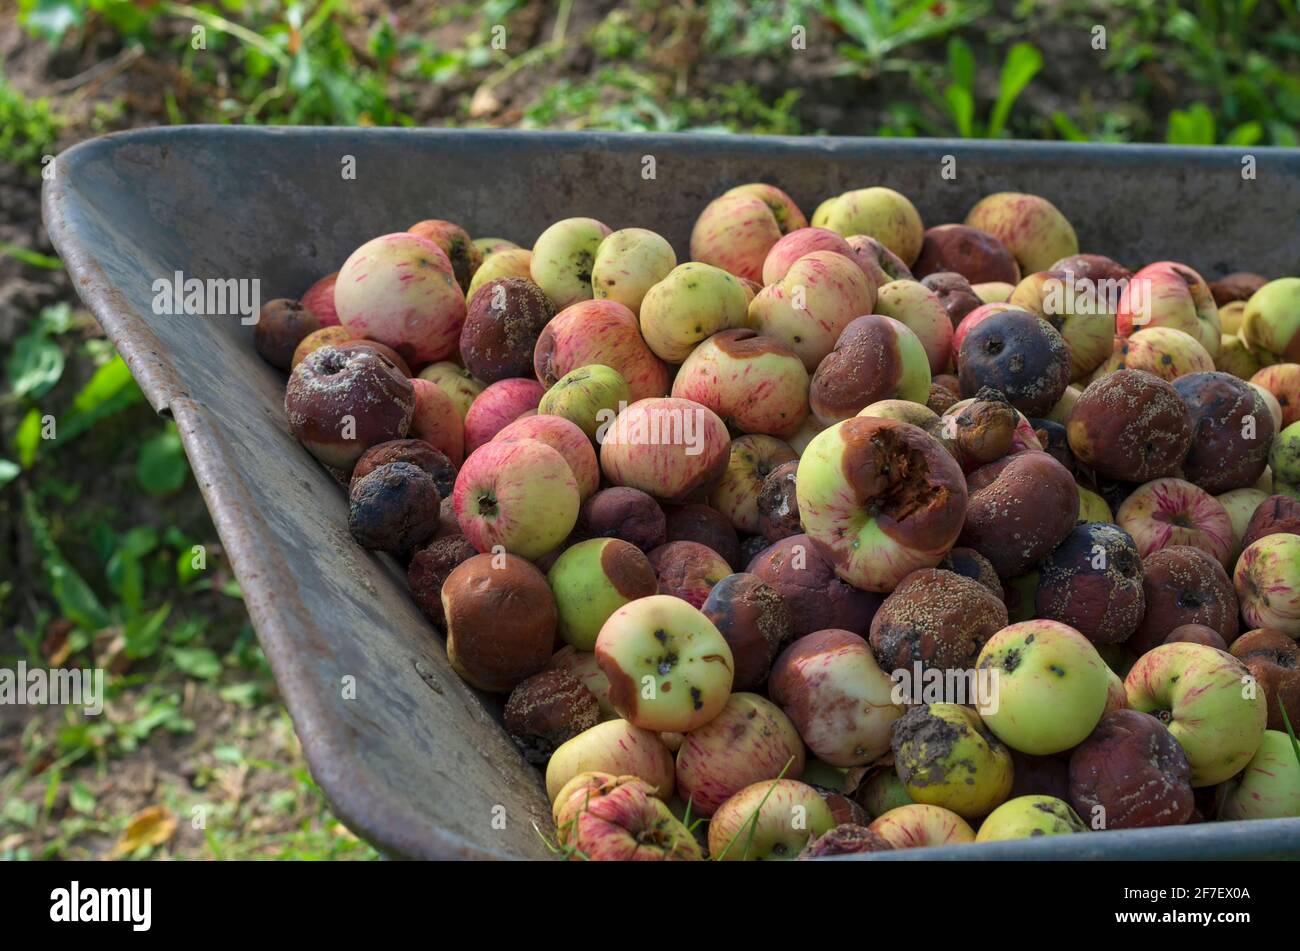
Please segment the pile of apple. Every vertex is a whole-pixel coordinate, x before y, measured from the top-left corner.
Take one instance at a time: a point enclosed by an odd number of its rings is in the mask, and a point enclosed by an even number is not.
[[[259,353],[290,374],[284,403],[291,432],[349,488],[351,533],[361,545],[402,559],[418,606],[445,634],[449,663],[470,686],[505,697],[504,725],[529,761],[544,767],[558,851],[583,859],[776,859],[1198,822],[1300,815],[1300,752],[1287,734],[1300,715],[1300,281],[1237,273],[1211,285],[1184,263],[1154,262],[1137,271],[1080,249],[1069,220],[1043,197],[1005,192],[979,200],[963,223],[926,228],[910,200],[883,186],[832,196],[808,219],[779,187],[748,183],[712,200],[695,223],[686,264],[658,233],[575,217],[552,224],[528,249],[436,219],[367,242],[298,301],[270,301],[255,331]]]

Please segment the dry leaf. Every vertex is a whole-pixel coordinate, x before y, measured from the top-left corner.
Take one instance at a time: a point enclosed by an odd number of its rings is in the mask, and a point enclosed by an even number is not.
[[[164,806],[152,806],[138,812],[132,816],[122,837],[112,851],[112,856],[117,857],[130,854],[143,845],[159,846],[171,839],[177,829],[177,818]]]

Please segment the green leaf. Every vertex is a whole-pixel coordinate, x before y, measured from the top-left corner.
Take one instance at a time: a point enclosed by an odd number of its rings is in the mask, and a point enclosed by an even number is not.
[[[944,90],[944,97],[959,135],[964,138],[971,138],[974,133],[974,101],[969,89],[958,85],[949,85]]]
[[[174,424],[169,424],[162,432],[145,442],[141,448],[136,467],[137,480],[144,489],[152,495],[161,496],[176,492],[185,482],[189,467],[180,438]]]
[[[948,64],[953,83],[973,95],[976,68],[974,55],[969,45],[956,36],[949,40],[948,47]]]
[[[136,614],[124,627],[123,635],[127,657],[142,658],[152,656],[159,648],[162,642],[163,627],[173,606],[168,602],[148,614]]]
[[[73,409],[79,413],[89,413],[102,406],[133,383],[130,371],[120,356],[116,357],[98,369],[73,400]]]
[[[46,394],[61,378],[65,365],[64,355],[60,346],[46,337],[42,327],[21,337],[16,341],[8,362],[7,371],[12,391],[16,396],[31,396],[38,399]]]
[[[214,680],[220,675],[222,667],[220,659],[215,652],[207,648],[196,648],[174,647],[170,649],[170,657],[183,672],[192,677],[205,680]]]
[[[1058,133],[1067,141],[1080,142],[1090,142],[1089,136],[1063,111],[1057,110],[1051,115],[1051,120]]]
[[[1225,140],[1225,144],[1240,147],[1248,147],[1258,143],[1263,139],[1264,131],[1262,123],[1251,121],[1238,126],[1229,132]]]
[[[13,440],[13,446],[18,454],[19,462],[23,469],[29,469],[34,463],[38,448],[42,440],[41,434],[42,426],[42,414],[38,409],[32,408],[24,417],[17,428]]]
[[[82,781],[76,779],[69,790],[69,804],[73,810],[84,815],[93,815],[96,801],[94,796]]]
[[[1203,103],[1195,103],[1187,110],[1173,110],[1170,115],[1165,139],[1171,144],[1198,146],[1215,145],[1216,139],[1215,118],[1210,109]]]
[[[1022,42],[1014,45],[1008,52],[1002,68],[999,80],[999,93],[990,117],[987,134],[990,139],[1000,137],[1011,109],[1019,95],[1043,66],[1042,54],[1031,44]]]
[[[8,256],[30,266],[48,270],[60,270],[64,267],[60,258],[50,256],[19,246],[7,243],[0,243],[0,257]]]

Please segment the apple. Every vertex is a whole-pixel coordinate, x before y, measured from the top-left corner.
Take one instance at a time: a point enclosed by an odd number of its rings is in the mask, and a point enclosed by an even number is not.
[[[809,404],[809,375],[801,359],[783,342],[775,338],[761,336],[751,329],[733,329],[717,333],[700,343],[683,362],[673,383],[672,397],[694,401],[711,409],[733,428],[745,433],[764,434],[784,438],[795,434],[807,416]]]
[[[1268,729],[1285,731],[1288,720],[1293,726],[1300,723],[1300,643],[1283,632],[1272,629],[1258,629],[1247,632],[1232,642],[1230,652],[1244,663],[1264,694],[1268,705]]]
[[[465,299],[446,254],[435,243],[404,231],[375,238],[356,249],[341,268],[335,287],[334,300],[340,322],[354,337],[374,340],[392,348],[410,364],[423,364],[446,359],[457,353],[461,328],[466,314]]]
[[[569,465],[579,489],[580,501],[584,502],[599,488],[600,470],[596,455],[590,442],[576,424],[558,416],[522,416],[507,425],[493,438],[492,442],[516,442],[524,440],[536,440],[558,451]]]
[[[853,235],[867,235],[879,241],[909,267],[917,260],[923,244],[925,232],[920,215],[910,200],[898,192],[888,188],[878,186],[845,192],[818,211],[822,220],[814,216],[813,226],[821,226],[847,237]]]
[[[691,400],[665,398],[640,400],[625,408],[599,432],[601,467],[610,483],[639,489],[664,502],[684,502],[706,497],[716,488],[726,470],[730,456],[730,438],[724,422],[711,410]]]
[[[1240,336],[1248,348],[1257,355],[1263,363],[1300,362],[1300,277],[1285,277],[1271,282],[1258,289],[1247,301],[1242,317]]]
[[[1228,569],[1232,566],[1233,534],[1232,521],[1221,503],[1212,495],[1189,482],[1174,478],[1160,478],[1141,485],[1124,500],[1116,514],[1116,523],[1131,535],[1142,558],[1160,549],[1178,545],[1187,545],[1205,550]]]
[[[708,827],[708,847],[710,858],[716,861],[753,861],[794,859],[808,842],[833,828],[835,823],[830,809],[815,788],[793,779],[761,780],[744,788],[726,800],[713,815]]]
[[[451,399],[463,421],[474,400],[485,388],[485,384],[477,380],[465,369],[458,364],[448,361],[439,361],[426,367],[418,374],[418,378],[432,382],[436,385]]]
[[[456,401],[435,383],[423,378],[412,378],[410,382],[415,392],[415,406],[407,434],[410,438],[421,439],[445,454],[453,465],[459,465],[464,457],[464,425]]]
[[[982,304],[1001,303],[1007,303],[1015,288],[1014,284],[1003,282],[984,282],[972,284],[972,289],[980,299]]]
[[[812,412],[820,423],[828,425],[850,418],[870,404],[893,398],[923,404],[929,396],[931,380],[928,358],[919,339],[906,325],[890,317],[877,315],[865,315],[856,318],[847,325],[830,353],[819,364],[807,393]],[[755,374],[760,384],[747,381],[744,390],[753,400],[767,393],[768,376]]]
[[[1232,527],[1232,548],[1226,566],[1234,565],[1241,550],[1241,543],[1251,519],[1256,510],[1268,497],[1268,493],[1255,488],[1240,488],[1217,495],[1216,499],[1224,509],[1228,516]]]
[[[724,270],[706,263],[689,262],[676,267],[662,280],[652,286],[642,300],[639,315],[640,329],[646,343],[659,358],[670,363],[681,364],[701,341],[720,331],[744,327],[750,302],[738,278]]]
[[[868,828],[885,839],[896,849],[915,848],[973,843],[976,839],[975,832],[963,818],[950,810],[938,806],[923,804],[910,804],[894,808],[877,817]]]
[[[1195,337],[1172,327],[1153,326],[1139,330],[1130,337],[1115,337],[1113,354],[1090,376],[1091,381],[1119,369],[1143,370],[1169,382],[1194,373],[1210,372],[1214,370],[1213,358]]]
[[[797,461],[798,455],[786,442],[767,435],[742,435],[731,441],[728,465],[721,480],[710,496],[709,503],[729,519],[738,532],[757,534],[761,531],[760,516],[757,503],[767,475],[783,463]]]
[[[799,779],[803,773],[805,757],[803,744],[794,726],[783,712],[768,700],[754,693],[735,693],[728,700],[722,711],[710,722],[686,734],[677,753],[676,768],[678,795],[689,801],[693,814],[710,818],[732,796],[754,783],[778,778]]]
[[[482,286],[493,281],[503,279],[523,279],[532,280],[531,269],[532,252],[526,249],[506,249],[488,256],[475,272],[466,293],[466,303],[472,300]]]
[[[1250,628],[1271,628],[1279,630],[1294,638],[1300,638],[1300,534],[1278,533],[1262,537],[1247,546],[1236,563],[1234,578],[1241,614]]]
[[[604,773],[584,773],[570,781],[556,798],[555,817],[558,843],[568,849],[570,860],[601,861],[685,861],[703,859],[702,850],[689,829],[678,820],[649,784],[633,776],[614,776]]]
[[[844,581],[869,591],[889,592],[912,570],[936,566],[960,535],[967,502],[966,482],[959,465],[938,440],[916,427],[893,420],[859,416],[835,425],[818,434],[805,450],[798,467],[796,495],[803,526],[817,549]]]
[[[544,291],[558,311],[578,302],[593,299],[592,271],[599,246],[612,231],[601,222],[592,218],[574,217],[556,222],[543,231],[534,243],[530,264],[531,279]]]
[[[985,232],[997,239],[1013,253],[1024,275],[1050,269],[1056,261],[1078,253],[1078,242],[1074,229],[1066,217],[1048,200],[1036,195],[1011,192],[1001,192],[984,197],[966,214],[965,225]]]
[[[1139,657],[1125,679],[1131,709],[1153,714],[1165,724],[1184,751],[1191,766],[1191,782],[1194,787],[1217,785],[1240,771],[1256,753],[1265,730],[1268,710],[1264,695],[1257,690],[1248,670],[1239,660],[1219,650],[1199,644],[1179,642],[1160,645]]]
[[[817,251],[828,251],[856,259],[854,250],[842,236],[828,229],[808,227],[799,229],[786,234],[774,244],[764,261],[762,273],[762,286],[780,282],[799,258]],[[870,263],[860,263],[866,276],[874,281],[875,269]]]
[[[724,637],[704,614],[683,600],[665,594],[636,599],[615,610],[601,628],[595,646],[597,662],[610,681],[610,700],[621,716],[640,727],[660,732],[689,732],[709,722],[724,708],[733,683],[734,658]]]
[[[1223,333],[1221,337],[1219,353],[1215,359],[1215,365],[1217,369],[1231,374],[1243,380],[1249,380],[1262,369],[1263,365],[1257,357],[1249,349],[1238,334]]]
[[[810,374],[832,349],[840,334],[853,318],[872,312],[876,302],[876,288],[853,260],[831,251],[817,251],[798,259],[790,268],[783,279],[762,289],[748,305],[747,324],[761,334],[781,340],[799,356]]]
[[[719,267],[739,277],[760,281],[766,256],[782,235],[806,226],[806,219],[788,195],[773,186],[759,183],[735,187],[708,204],[694,224],[690,237],[690,255],[693,260]]]
[[[626,306],[611,300],[580,302],[558,313],[540,333],[534,352],[534,373],[543,386],[550,387],[570,371],[594,364],[608,366],[620,373],[627,383],[633,400],[664,396],[668,393],[669,379],[667,367],[647,346],[639,331],[637,317]]]
[[[862,234],[848,236],[845,240],[851,250],[851,255],[869,279],[873,287],[878,288],[894,280],[911,280],[914,276],[909,268],[896,254],[875,238]]]
[[[562,543],[574,528],[580,505],[578,483],[563,456],[553,448],[533,439],[516,442],[492,442],[470,454],[457,475],[452,497],[458,523],[467,539],[481,552],[492,551],[498,544],[506,551],[531,560],[544,555]]]
[[[1278,731],[1266,730],[1255,754],[1242,772],[1222,786],[1219,817],[1226,820],[1300,817],[1300,758],[1290,737]]]
[[[1028,795],[1009,800],[990,813],[981,824],[975,842],[1001,841],[1043,836],[1085,832],[1089,829],[1070,806],[1061,799],[1044,795]]]
[[[1107,667],[1094,646],[1078,631],[1060,622],[1040,619],[1012,624],[992,636],[980,651],[976,668],[997,671],[993,702],[982,711],[983,721],[995,735],[1014,750],[1033,755],[1047,755],[1068,750],[1086,738],[1099,721],[1107,703],[1108,685]]]
[[[601,627],[617,609],[636,599],[657,594],[658,583],[655,573],[644,553],[625,541],[609,538],[598,538],[584,541],[566,549],[550,568],[547,578],[556,601],[558,617],[557,632],[566,642],[583,651],[593,651]]]
[[[1098,728],[1070,754],[1068,798],[1072,806],[1096,829],[1141,828],[1183,824],[1191,818],[1194,810],[1194,795],[1190,781],[1191,767],[1180,745],[1161,721],[1152,715],[1123,707],[1103,717]],[[1126,689],[1121,682],[1120,691],[1126,696]]]
[[[616,413],[631,400],[631,390],[621,373],[611,367],[594,364],[575,369],[561,377],[542,397],[538,405],[539,414],[559,416],[577,425],[591,442],[596,440],[602,414]]]
[[[891,725],[903,712],[903,706],[892,701],[893,685],[888,675],[881,670],[867,641],[847,630],[828,629],[800,637],[775,660],[768,678],[768,694],[792,720],[809,749],[821,760],[836,767],[860,766],[870,763],[889,750]]]
[[[636,315],[646,294],[652,286],[661,281],[677,266],[676,256],[670,244],[655,232],[640,228],[629,228],[613,232],[600,243],[593,263],[591,281],[595,299],[607,299],[620,302]]]
[[[665,800],[672,795],[675,779],[675,769],[673,757],[657,733],[639,728],[623,719],[610,719],[602,722],[570,739],[557,748],[546,766],[545,783],[548,796],[554,804],[567,783],[580,774],[595,771],[621,776],[628,775],[637,777],[651,786],[656,796]]]
[[[1198,341],[1212,359],[1217,355],[1222,333],[1218,310],[1208,286],[1202,277],[1189,266],[1175,262],[1163,261],[1148,265],[1134,274],[1121,295],[1116,316],[1116,334],[1121,337],[1128,337],[1143,329],[1161,327],[1183,331]]]
[[[909,328],[917,337],[926,353],[932,376],[946,373],[953,356],[953,325],[939,296],[925,285],[908,280],[890,282],[879,289],[875,313],[894,318]]]
[[[1013,767],[1010,752],[986,727],[973,708],[951,703],[936,703],[913,706],[893,724],[891,744],[896,770],[912,801],[944,807],[967,819],[974,819],[987,814],[1006,799],[1012,789]]]

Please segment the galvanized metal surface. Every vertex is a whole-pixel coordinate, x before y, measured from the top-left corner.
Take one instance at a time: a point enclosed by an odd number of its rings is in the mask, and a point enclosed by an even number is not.
[[[685,259],[690,225],[707,200],[733,184],[761,180],[782,185],[809,213],[822,198],[853,187],[884,183],[912,197],[927,222],[959,221],[978,197],[1001,189],[1047,195],[1075,222],[1082,248],[1136,266],[1159,258],[1186,261],[1211,278],[1236,269],[1300,274],[1300,153],[1257,149],[1257,178],[1242,178],[1242,152],[1223,150],[923,141],[627,135],[438,130],[259,129],[235,127],[177,127],[111,135],[79,145],[59,157],[44,197],[46,223],[82,297],[121,351],[155,410],[174,417],[314,774],[341,819],[388,854],[424,858],[538,858],[549,854],[534,828],[550,829],[543,785],[499,728],[499,702],[465,687],[449,668],[442,645],[411,601],[397,566],[361,551],[347,536],[345,494],[290,436],[282,412],[283,376],[260,361],[237,317],[168,317],[152,312],[153,282],[160,278],[259,278],[263,299],[298,295],[366,239],[432,216],[458,220],[474,234],[505,236],[527,246],[545,226],[562,217],[591,214],[615,228],[640,224],[661,231]],[[1124,833],[969,847],[959,857],[1236,857],[1300,853],[1300,819],[1231,827],[1210,825],[1150,835]],[[955,160],[955,180],[940,175],[947,156]]]

